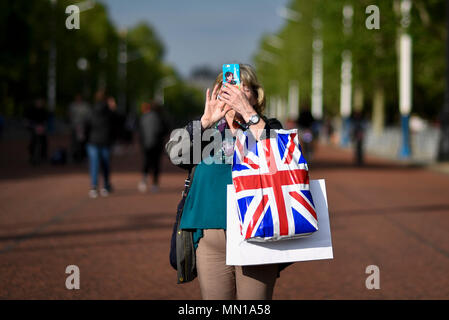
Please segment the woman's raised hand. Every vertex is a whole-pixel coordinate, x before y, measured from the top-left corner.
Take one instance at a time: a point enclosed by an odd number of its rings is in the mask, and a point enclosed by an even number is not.
[[[212,95],[211,97],[209,87],[206,92],[206,99],[204,112],[201,118],[201,124],[204,129],[211,127],[212,125],[225,116],[228,111],[231,110],[231,107],[227,106],[225,102],[218,100],[217,95],[218,97],[219,84],[215,85]]]
[[[254,100],[254,96],[251,94],[246,95],[243,91],[236,87],[229,85],[225,83],[222,89],[222,94],[219,100],[224,102],[234,110],[241,115],[246,122],[249,120],[250,116],[256,113],[252,105],[251,104],[250,99]]]

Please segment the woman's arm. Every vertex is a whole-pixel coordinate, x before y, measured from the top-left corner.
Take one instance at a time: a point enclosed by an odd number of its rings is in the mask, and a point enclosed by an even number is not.
[[[211,128],[215,123],[225,116],[228,111],[232,108],[225,105],[225,103],[217,99],[219,87],[218,83],[214,88],[212,94],[210,94],[210,89],[206,89],[206,99],[204,112],[201,119],[189,122],[185,128],[173,130],[170,139],[166,145],[166,150],[173,164],[185,169],[190,169],[201,161],[202,153],[205,146],[211,142],[207,141],[202,141],[202,135],[205,129]]]
[[[197,119],[193,121],[190,121],[185,127],[173,130],[169,140],[165,147],[167,153],[172,163],[181,168],[188,170],[190,169],[200,162],[204,147],[211,142],[202,140],[202,135],[205,129],[201,124],[201,120]],[[282,129],[282,124],[276,119],[267,119],[266,117],[262,117],[264,124],[263,132],[260,133],[260,139],[265,139],[270,136],[270,130],[275,129]]]
[[[177,166],[184,169],[189,170],[194,166],[193,160],[194,144],[193,146],[194,132],[194,128],[195,126],[195,131],[199,129],[201,135],[201,122],[198,120],[194,120],[189,122],[185,127],[176,129],[172,131],[169,141],[165,144],[165,149],[172,163]]]

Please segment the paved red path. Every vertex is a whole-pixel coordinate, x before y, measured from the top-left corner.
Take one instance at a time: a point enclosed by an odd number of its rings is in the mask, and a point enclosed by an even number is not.
[[[156,194],[140,194],[136,188],[139,178],[140,154],[134,149],[114,159],[113,183],[116,190],[109,198],[87,199],[88,179],[85,165],[60,167],[43,166],[31,169],[25,162],[24,144],[19,142],[0,142],[0,175],[0,299],[200,299],[198,281],[177,286],[175,272],[168,263],[169,242],[175,209],[182,189],[184,173],[165,163],[161,191]],[[326,178],[334,254],[333,260],[297,263],[284,270],[278,280],[274,294],[274,299],[449,299],[449,176],[417,167],[400,166],[390,162],[369,158],[365,168],[352,167],[350,152],[330,147],[320,147],[311,168],[312,179]],[[69,291],[65,287],[65,267],[72,264],[77,265],[81,273],[81,289]],[[380,269],[380,290],[368,290],[365,286],[365,267],[376,264]],[[54,137],[52,147],[63,142]]]

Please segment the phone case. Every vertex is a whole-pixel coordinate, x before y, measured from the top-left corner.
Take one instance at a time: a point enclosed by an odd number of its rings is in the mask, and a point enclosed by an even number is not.
[[[240,79],[240,71],[239,64],[224,64],[223,67],[223,83],[227,83],[235,86],[239,88],[241,84]]]

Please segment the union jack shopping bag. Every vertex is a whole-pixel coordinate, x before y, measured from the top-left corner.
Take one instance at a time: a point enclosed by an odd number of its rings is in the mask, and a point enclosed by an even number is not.
[[[236,138],[234,150],[232,169],[232,176],[235,189],[239,213],[241,234],[245,240],[254,241],[271,241],[295,238],[307,236],[318,230],[317,216],[309,185],[308,166],[298,142],[298,134],[297,130],[272,130],[271,136],[256,142],[251,133],[240,131]]]

